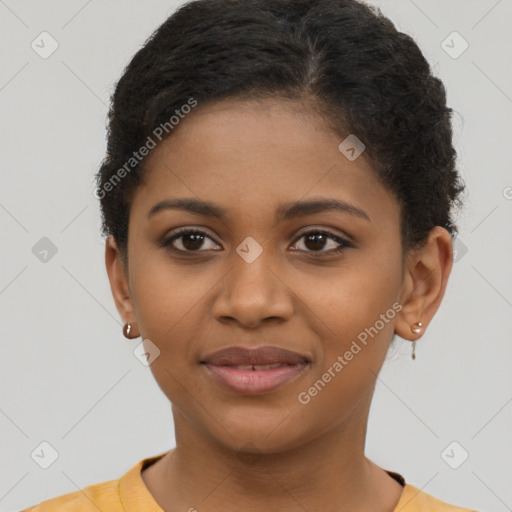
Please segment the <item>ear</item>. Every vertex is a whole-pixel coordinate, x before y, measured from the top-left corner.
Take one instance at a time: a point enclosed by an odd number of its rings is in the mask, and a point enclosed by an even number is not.
[[[111,289],[116,307],[124,323],[131,323],[136,331],[136,319],[134,313],[133,304],[129,285],[127,264],[125,262],[113,236],[109,235],[106,241],[105,252],[105,263]]]
[[[421,337],[438,309],[444,295],[448,280],[453,264],[453,250],[452,241],[449,231],[437,225],[430,231],[427,241],[423,247],[411,251],[406,258],[405,271],[400,302],[403,306],[397,317],[395,325],[395,332],[403,339],[414,341]],[[411,331],[411,326],[417,322],[422,322],[421,332],[416,334]]]

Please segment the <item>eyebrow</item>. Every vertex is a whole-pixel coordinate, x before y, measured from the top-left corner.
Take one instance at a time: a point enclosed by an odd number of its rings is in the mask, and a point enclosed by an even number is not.
[[[341,200],[326,198],[281,204],[278,207],[276,213],[276,219],[280,221],[287,220],[298,217],[329,211],[335,211],[344,213],[359,217],[371,222],[369,215],[363,210],[347,202]],[[210,202],[202,201],[192,198],[180,198],[178,199],[167,199],[160,202],[153,206],[149,211],[147,217],[149,218],[157,213],[167,209],[185,211],[191,213],[223,220],[227,218],[227,210]]]

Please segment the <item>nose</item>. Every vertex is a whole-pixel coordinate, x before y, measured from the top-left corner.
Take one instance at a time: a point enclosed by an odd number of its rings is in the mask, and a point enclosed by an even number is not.
[[[217,320],[223,323],[233,322],[247,328],[255,328],[264,323],[285,321],[293,316],[293,294],[289,286],[279,275],[279,271],[270,261],[271,255],[267,255],[264,250],[261,255],[249,264],[235,252],[233,259],[233,266],[221,282],[221,289],[214,302],[212,313]]]

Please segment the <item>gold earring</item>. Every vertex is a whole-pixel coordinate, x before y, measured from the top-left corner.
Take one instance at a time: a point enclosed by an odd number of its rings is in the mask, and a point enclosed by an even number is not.
[[[422,329],[422,323],[420,322],[418,322],[411,326],[411,331],[416,334],[420,333]]]
[[[132,328],[132,324],[130,323],[125,323],[123,327],[123,335],[128,339],[133,339],[138,336],[131,335]]]
[[[411,326],[411,331],[415,334],[417,334],[421,332],[422,328],[422,323],[420,322],[418,322]],[[412,346],[412,359],[415,360],[416,356],[415,357],[416,340],[414,340]]]

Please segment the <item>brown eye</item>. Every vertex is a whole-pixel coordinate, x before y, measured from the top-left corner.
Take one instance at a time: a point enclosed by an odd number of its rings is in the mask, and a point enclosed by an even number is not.
[[[185,229],[169,237],[165,238],[161,243],[161,247],[169,247],[173,250],[181,252],[205,252],[200,249],[204,246],[206,241],[209,240],[217,245],[207,234],[202,231],[193,229]],[[212,250],[211,247],[205,249],[208,250]]]
[[[312,253],[320,253],[321,256],[328,255],[338,254],[348,247],[354,247],[349,242],[342,238],[329,232],[320,230],[313,230],[302,234],[297,240],[305,239],[302,244],[305,249],[300,248],[295,250],[299,250]],[[330,250],[322,250],[326,248]]]

